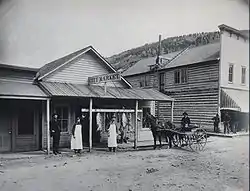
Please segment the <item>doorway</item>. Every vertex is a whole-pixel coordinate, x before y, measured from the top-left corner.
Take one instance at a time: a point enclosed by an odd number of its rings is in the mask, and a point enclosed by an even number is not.
[[[11,136],[12,138],[12,133],[11,118],[8,112],[0,111],[0,152],[10,152],[12,149],[12,141]]]

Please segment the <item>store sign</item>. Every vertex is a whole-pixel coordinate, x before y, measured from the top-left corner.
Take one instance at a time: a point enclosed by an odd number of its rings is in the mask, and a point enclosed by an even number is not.
[[[117,72],[117,73],[108,74],[104,75],[95,76],[91,77],[88,78],[88,83],[90,84],[94,84],[103,83],[111,81],[117,81],[121,80],[121,74]]]

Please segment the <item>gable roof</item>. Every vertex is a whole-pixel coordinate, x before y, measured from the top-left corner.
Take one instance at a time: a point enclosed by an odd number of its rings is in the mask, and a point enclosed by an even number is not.
[[[221,43],[217,42],[216,43],[212,43],[196,47],[190,47],[186,49],[183,51],[174,52],[163,56],[172,58],[169,63],[164,64],[164,67],[159,70],[161,70],[188,65],[192,64],[205,62],[214,60],[219,59],[220,55],[220,44]],[[133,75],[145,73],[150,71],[150,68],[147,66],[154,64],[155,62],[156,57],[153,57],[149,58],[143,59],[139,61],[133,66],[127,70],[122,74],[125,76],[131,76]]]
[[[123,73],[124,76],[129,76],[138,74],[143,73],[149,72],[150,71],[150,67],[149,66],[153,64],[155,64],[156,60],[156,57],[148,57],[150,58],[146,58],[139,61],[125,71]],[[161,58],[170,59],[170,60],[176,56],[180,51],[176,51],[178,52],[174,52],[167,54],[161,55]]]
[[[214,60],[219,59],[220,55],[220,43],[218,42],[214,43],[213,43],[200,46],[196,47],[190,48],[185,51],[179,56],[166,65],[165,66],[163,69],[165,69],[183,66],[192,64],[205,62]]]
[[[219,29],[223,31],[223,30],[231,32],[244,38],[245,39],[249,39],[249,30],[239,30],[224,24],[222,24],[218,26]]]
[[[67,64],[71,61],[76,59],[83,54],[91,50],[92,51],[97,55],[97,57],[101,59],[105,65],[109,68],[114,72],[116,72],[116,70],[109,64],[107,60],[98,53],[92,46],[89,46],[82,49],[65,56],[47,64],[40,68],[38,72],[37,71],[36,79],[40,80],[57,70],[63,66]],[[133,87],[132,86],[127,80],[122,77],[121,76],[122,81],[126,83],[129,87]]]

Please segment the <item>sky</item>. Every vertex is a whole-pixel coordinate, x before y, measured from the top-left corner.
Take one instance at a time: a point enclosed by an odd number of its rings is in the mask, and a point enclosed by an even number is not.
[[[158,41],[159,34],[164,38],[192,33],[214,31],[218,30],[218,25],[222,24],[226,24],[237,29],[249,29],[249,8],[245,0],[137,0],[41,0],[0,0],[0,62],[11,65],[26,66],[37,68],[49,62],[90,45],[91,45],[102,55],[106,57],[152,42]]]

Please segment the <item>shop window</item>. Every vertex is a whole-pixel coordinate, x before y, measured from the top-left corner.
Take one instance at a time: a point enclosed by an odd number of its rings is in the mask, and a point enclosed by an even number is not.
[[[243,67],[242,65],[241,76],[241,83],[244,84],[246,83],[246,67]]]
[[[175,84],[178,84],[187,83],[188,76],[187,75],[187,68],[185,68],[181,69],[175,70],[174,76],[174,80]]]
[[[164,92],[165,82],[165,73],[160,73],[159,82],[159,90],[160,92]]]
[[[228,81],[231,83],[233,83],[233,64],[231,64],[230,63],[229,68]]]
[[[66,106],[57,106],[55,109],[56,114],[58,115],[58,119],[60,123],[61,132],[68,132],[69,118],[69,108]]]
[[[26,108],[21,109],[18,116],[18,135],[33,135],[34,133],[34,110],[33,112],[32,108],[24,107]]]

